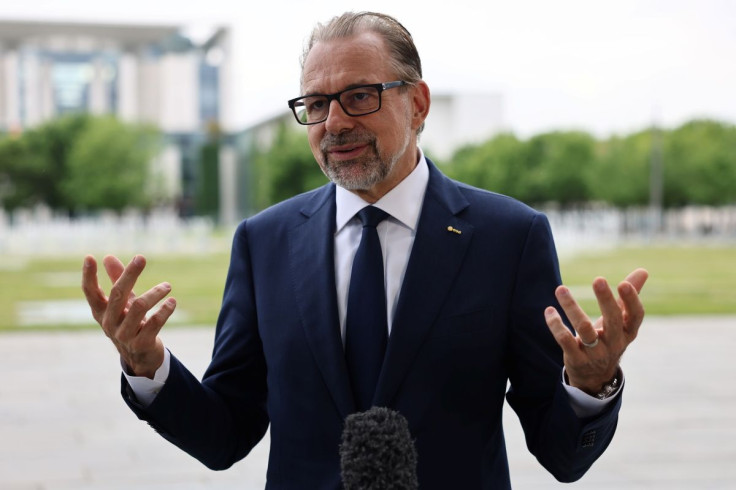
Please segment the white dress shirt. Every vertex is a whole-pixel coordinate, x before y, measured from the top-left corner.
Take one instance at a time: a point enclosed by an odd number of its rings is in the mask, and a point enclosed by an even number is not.
[[[387,315],[389,334],[406,268],[416,234],[416,230],[429,178],[429,168],[423,153],[420,148],[418,164],[415,169],[395,187],[372,205],[391,215],[376,226],[384,259],[384,274],[387,299]],[[338,310],[341,333],[344,345],[347,301],[353,259],[361,240],[362,226],[356,213],[370,204],[354,193],[337,186],[336,192],[335,272]],[[141,405],[148,406],[163,386],[168,376],[171,355],[166,349],[164,363],[156,372],[153,380],[143,377],[130,376],[122,369],[134,393]],[[562,382],[570,397],[572,406],[579,418],[596,415],[621,392],[604,400],[600,400],[566,384],[563,375]]]
[[[416,234],[416,230],[429,177],[429,170],[424,156],[420,153],[420,161],[414,170],[395,187],[372,205],[390,214],[387,218],[379,223],[376,227],[383,254],[388,327],[390,332],[400,290]],[[360,243],[362,232],[362,224],[356,214],[362,209],[370,205],[356,194],[337,186],[336,191],[336,211],[335,262],[338,310],[342,337],[344,344],[347,301],[353,260]]]

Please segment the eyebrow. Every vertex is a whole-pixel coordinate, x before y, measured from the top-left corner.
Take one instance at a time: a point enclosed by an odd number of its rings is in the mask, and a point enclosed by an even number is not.
[[[363,82],[359,82],[350,84],[338,91],[333,93],[337,93],[368,85],[373,85],[377,83],[382,83],[380,82],[376,82],[372,83],[365,81]],[[309,96],[326,95],[332,95],[324,92],[310,92],[312,93],[307,93],[300,95],[303,97]]]

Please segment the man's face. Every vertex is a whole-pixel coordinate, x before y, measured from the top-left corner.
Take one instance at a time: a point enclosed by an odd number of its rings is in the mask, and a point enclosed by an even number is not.
[[[331,102],[328,118],[325,122],[308,126],[308,136],[312,151],[324,173],[336,184],[355,192],[369,202],[374,202],[390,190],[411,172],[417,163],[416,130],[426,116],[426,110],[416,106],[428,105],[429,98],[424,83],[420,81],[421,87],[395,88],[382,92],[382,108],[377,113],[356,117],[347,116],[336,100]],[[397,80],[389,61],[389,53],[382,39],[374,33],[366,32],[349,38],[319,43],[313,47],[304,64],[302,83],[302,94],[331,94],[356,85],[389,82]],[[417,105],[417,96],[421,99]]]

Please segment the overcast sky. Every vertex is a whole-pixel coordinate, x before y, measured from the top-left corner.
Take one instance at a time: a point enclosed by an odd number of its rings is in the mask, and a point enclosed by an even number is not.
[[[554,129],[583,129],[600,136],[639,130],[655,121],[669,128],[694,117],[712,117],[736,124],[736,0],[619,0],[615,2],[527,0],[483,1],[455,0],[451,2],[428,0],[317,1],[145,0],[106,1],[96,0],[24,0],[0,2],[0,19],[55,20],[181,24],[195,34],[219,23],[232,27],[235,59],[233,78],[235,88],[232,121],[239,128],[284,109],[286,100],[298,94],[299,58],[304,41],[314,23],[348,10],[376,10],[395,15],[412,33],[423,61],[425,79],[434,93],[458,91],[501,93],[504,99],[506,126],[523,136]]]

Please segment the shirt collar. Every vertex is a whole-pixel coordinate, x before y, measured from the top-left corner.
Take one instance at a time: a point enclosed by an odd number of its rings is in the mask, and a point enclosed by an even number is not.
[[[419,158],[418,163],[414,170],[396,186],[373,205],[389,213],[391,217],[412,230],[416,229],[429,177],[429,171],[426,159],[421,149],[419,149]],[[370,204],[365,201],[355,194],[337,185],[336,190],[336,232],[339,233],[342,229],[355,215],[359,211]]]

